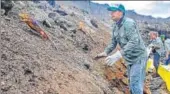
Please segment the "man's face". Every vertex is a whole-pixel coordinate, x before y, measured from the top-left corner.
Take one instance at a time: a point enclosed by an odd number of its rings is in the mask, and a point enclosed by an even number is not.
[[[150,36],[151,41],[152,40],[156,39],[157,35],[155,33],[151,33]]]
[[[117,21],[122,17],[122,12],[118,11],[111,11],[111,16],[112,20]]]

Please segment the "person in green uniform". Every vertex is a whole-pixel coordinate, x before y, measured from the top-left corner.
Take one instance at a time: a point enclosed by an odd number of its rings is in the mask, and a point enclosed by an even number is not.
[[[111,12],[111,17],[113,21],[115,21],[114,25],[112,32],[112,36],[110,44],[106,47],[104,51],[96,56],[96,58],[106,57],[106,63],[108,66],[112,66],[116,61],[123,57],[125,60],[127,67],[128,72],[129,86],[131,94],[143,94],[144,82],[145,77],[145,73],[147,58],[147,54],[143,39],[141,37],[141,33],[140,35],[139,30],[135,21],[132,19],[126,17],[125,8],[122,4],[115,4],[117,5],[110,6],[107,10]],[[119,44],[121,48],[120,52],[119,50],[112,55],[109,55],[109,52],[110,53],[116,48],[117,44]]]

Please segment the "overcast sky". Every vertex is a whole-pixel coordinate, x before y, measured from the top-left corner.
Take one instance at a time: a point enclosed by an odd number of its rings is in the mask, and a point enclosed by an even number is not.
[[[124,5],[126,9],[131,10],[135,10],[135,12],[139,13],[137,14],[148,15],[152,15],[154,17],[160,17],[165,18],[170,17],[170,1],[91,1],[94,2],[104,4],[106,3],[110,5],[113,3],[119,4],[123,4]]]

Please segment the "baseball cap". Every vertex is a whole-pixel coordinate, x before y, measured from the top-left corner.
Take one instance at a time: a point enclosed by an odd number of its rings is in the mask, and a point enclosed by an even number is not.
[[[117,10],[122,12],[125,13],[125,7],[121,4],[114,4],[107,8],[108,11],[117,11]]]

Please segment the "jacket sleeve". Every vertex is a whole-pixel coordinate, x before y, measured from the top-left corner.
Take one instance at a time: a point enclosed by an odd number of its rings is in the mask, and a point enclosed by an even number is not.
[[[165,41],[165,50],[168,51],[170,50],[170,47],[168,46],[168,42]]]
[[[110,42],[108,45],[105,49],[104,51],[108,54],[111,53],[116,48],[117,45],[117,41],[115,40],[115,37],[113,36],[113,32],[112,32],[112,38]],[[114,31],[114,30],[113,30]]]
[[[163,46],[161,39],[159,39],[159,36],[154,42],[152,41],[150,45],[149,43],[149,47],[153,47],[155,49],[160,49],[161,47],[162,44]]]
[[[158,38],[154,46],[155,49],[160,49],[163,44],[160,38],[158,36]]]
[[[127,43],[123,48],[122,50],[121,48],[121,54],[125,56],[125,55],[129,55],[134,54],[133,52],[134,48],[138,47],[139,45],[138,46],[140,39],[139,32],[137,30],[135,22],[131,22],[133,23],[129,23],[125,25],[125,31],[128,42]]]

